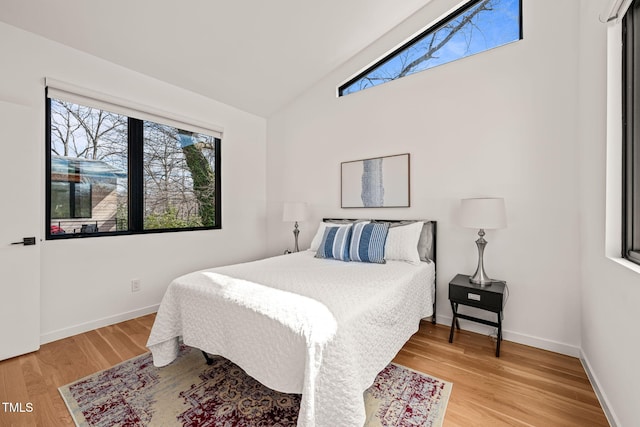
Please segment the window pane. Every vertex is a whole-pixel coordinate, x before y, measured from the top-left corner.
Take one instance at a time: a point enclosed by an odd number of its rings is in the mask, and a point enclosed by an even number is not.
[[[91,184],[87,182],[85,183],[72,183],[74,202],[73,208],[74,210],[74,218],[92,218],[92,199]]]
[[[127,218],[127,158],[128,154],[127,137],[127,117],[104,111],[57,100],[51,98],[51,164],[50,186],[51,204],[51,234],[98,232],[108,232],[122,230],[122,220]]]
[[[640,109],[640,84],[637,71],[640,63],[640,31],[638,27],[640,20],[640,2],[636,0],[631,4],[623,20],[623,77],[622,81],[623,95],[623,124],[624,128],[623,149],[623,183],[622,205],[623,219],[622,248],[622,256],[633,262],[640,264],[640,121],[637,116]]]
[[[71,211],[70,182],[51,182],[51,219],[64,219],[71,218]]]
[[[173,229],[215,226],[215,138],[208,135],[184,131],[173,127],[151,122],[144,122],[144,229]]]
[[[405,46],[386,57],[379,63],[338,89],[341,96],[355,92],[409,75],[506,44],[520,39],[521,34],[520,17],[520,0],[481,0],[468,9],[447,18]]]

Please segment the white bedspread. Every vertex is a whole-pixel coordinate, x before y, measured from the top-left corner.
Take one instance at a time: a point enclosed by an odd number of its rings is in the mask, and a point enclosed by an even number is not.
[[[302,394],[298,427],[362,427],[365,419],[363,392],[418,328],[419,320],[432,314],[434,263],[422,263],[418,266],[392,260],[384,264],[368,264],[314,258],[314,252],[306,251],[257,261],[195,272],[176,278],[170,285],[162,301],[147,344],[157,367],[167,365],[176,358],[180,338],[187,345],[228,358],[266,386],[284,392]]]

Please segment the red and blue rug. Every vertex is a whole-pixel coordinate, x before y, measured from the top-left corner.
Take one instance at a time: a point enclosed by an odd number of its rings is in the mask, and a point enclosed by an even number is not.
[[[271,390],[244,373],[242,369],[223,357],[214,357],[213,365],[206,365],[200,351],[185,347],[176,361],[163,368],[154,368],[150,352],[60,388],[58,388],[76,424],[80,426],[116,426],[285,427],[296,426],[300,395],[281,393]],[[367,427],[441,426],[451,390],[451,383],[391,363],[377,377],[374,383],[365,393],[367,412]]]

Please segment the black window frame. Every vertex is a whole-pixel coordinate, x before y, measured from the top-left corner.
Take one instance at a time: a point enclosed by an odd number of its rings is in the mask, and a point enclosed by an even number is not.
[[[628,9],[622,21],[622,169],[622,258],[640,265],[640,118],[635,116],[640,113],[640,78],[637,78],[637,72],[640,72],[640,0],[634,0]]]
[[[420,33],[381,58],[365,69],[338,87],[338,97],[342,97],[352,93],[360,92],[363,89],[345,94],[344,91],[353,84],[374,70],[380,67],[395,57],[399,53],[419,42],[424,38],[437,31],[450,21],[456,18],[482,1],[483,0],[471,0],[464,4]],[[519,40],[523,40],[523,23],[522,0],[518,0],[519,6]],[[457,59],[468,57],[464,56]]]
[[[57,234],[51,232],[51,159],[51,100],[45,87],[45,111],[46,115],[45,126],[45,164],[46,184],[45,201],[46,205],[45,224],[45,239],[50,240],[127,235],[150,234],[170,232],[177,232],[222,229],[221,164],[221,139],[217,137],[213,138],[215,142],[214,148],[215,152],[214,167],[215,202],[214,225],[210,226],[152,229],[144,229],[144,172],[143,168],[144,156],[144,134],[143,130],[145,120],[128,117],[128,230],[119,231],[83,233],[67,233]]]

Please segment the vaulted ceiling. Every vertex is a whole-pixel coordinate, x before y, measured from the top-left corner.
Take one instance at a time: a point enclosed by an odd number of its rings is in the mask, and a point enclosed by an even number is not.
[[[42,36],[87,53],[260,116],[267,117],[285,105],[313,84],[429,2],[430,0],[208,0],[0,0],[0,21]]]

